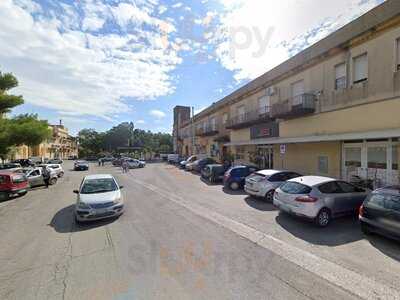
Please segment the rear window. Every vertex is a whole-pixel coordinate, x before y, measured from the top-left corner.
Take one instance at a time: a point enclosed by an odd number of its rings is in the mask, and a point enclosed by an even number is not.
[[[392,195],[384,194],[372,194],[368,200],[367,201],[368,206],[372,207],[383,208],[390,210],[394,210],[395,211],[400,212],[400,197]]]
[[[13,175],[12,178],[13,183],[21,183],[26,181],[26,177],[25,176],[21,174],[22,175]]]
[[[280,189],[284,192],[290,194],[307,194],[311,192],[311,187],[301,184],[297,182],[286,182],[286,183],[282,185]]]

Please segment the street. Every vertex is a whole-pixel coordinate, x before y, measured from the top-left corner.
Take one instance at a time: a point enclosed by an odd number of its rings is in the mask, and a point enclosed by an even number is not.
[[[25,196],[0,203],[0,225],[1,237],[0,258],[0,299],[361,299],[400,299],[400,244],[377,236],[365,237],[360,231],[356,217],[338,218],[327,228],[320,229],[308,222],[279,213],[272,204],[251,198],[242,192],[224,191],[221,184],[211,184],[201,181],[199,176],[164,163],[148,163],[144,169],[133,169],[127,174],[110,165],[100,167],[92,163],[88,172],[73,172],[71,161],[64,161],[65,176],[48,189],[36,188]],[[120,218],[80,225],[75,224],[73,212],[76,196],[71,192],[78,188],[83,176],[89,173],[109,173],[114,175],[120,185],[124,185],[125,212]]]

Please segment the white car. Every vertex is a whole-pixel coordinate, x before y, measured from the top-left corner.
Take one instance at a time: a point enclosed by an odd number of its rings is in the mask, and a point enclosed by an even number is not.
[[[145,167],[146,163],[143,161],[142,161],[135,159],[129,159],[125,161],[128,163],[128,166],[130,169],[135,168],[141,168]]]
[[[39,165],[41,166],[45,166],[55,171],[56,173],[59,178],[63,177],[64,173],[64,171],[61,165],[59,164],[47,164],[43,165]]]
[[[285,182],[290,179],[303,176],[294,172],[268,169],[266,170],[261,170],[254,173],[246,178],[244,188],[246,192],[250,195],[257,197],[264,197],[268,201],[272,202],[275,190]]]
[[[124,205],[123,196],[121,192],[122,186],[119,186],[113,175],[103,174],[98,174],[96,175],[89,175],[84,178],[80,186],[79,190],[73,190],[77,195],[77,200],[75,208],[75,217],[77,223],[81,222],[121,216],[124,210]]]

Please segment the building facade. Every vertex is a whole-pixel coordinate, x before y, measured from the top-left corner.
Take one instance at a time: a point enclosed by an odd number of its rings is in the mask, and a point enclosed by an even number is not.
[[[223,142],[224,150],[232,153],[235,162],[253,163],[263,168],[289,169],[305,174],[313,174],[353,180],[359,178],[372,181],[375,187],[390,184],[399,184],[400,140],[400,53],[400,2],[389,0],[273,69],[209,107],[192,119],[199,133],[209,128],[222,127],[230,140]],[[215,142],[216,130],[212,130],[207,140],[199,142],[202,146],[201,150],[211,155],[215,146],[209,147]],[[196,138],[205,136],[196,134]]]
[[[191,114],[191,109],[190,107],[182,106],[176,106],[173,111],[174,116],[173,131],[173,149],[174,153],[182,153],[183,140],[181,138],[181,129],[184,123],[190,120]]]
[[[73,156],[78,157],[78,142],[77,138],[70,135],[67,128],[62,125],[61,120],[59,125],[50,125],[49,128],[52,132],[51,137],[47,140],[36,146],[32,147],[24,145],[17,147],[12,155],[12,159],[26,159],[30,157],[55,158],[67,159],[68,157]]]

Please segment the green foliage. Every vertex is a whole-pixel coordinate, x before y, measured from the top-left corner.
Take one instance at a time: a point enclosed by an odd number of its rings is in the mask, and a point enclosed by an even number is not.
[[[170,134],[160,133],[151,133],[153,132],[138,129],[134,129],[133,123],[125,122],[112,128],[104,133],[99,133],[92,129],[84,129],[79,132],[80,150],[80,155],[84,156],[91,155],[97,155],[103,152],[114,153],[118,152],[118,148],[127,146],[134,147],[141,147],[143,152],[164,153],[168,153],[172,152],[172,137]],[[139,156],[138,152],[135,156]]]
[[[51,130],[49,129],[49,125],[47,121],[39,120],[37,115],[32,115],[26,114],[24,115],[20,115],[11,119],[11,127],[10,125],[11,133],[11,137],[14,145],[20,145],[24,144],[30,146],[34,146],[40,144],[44,140],[48,139],[51,135]]]
[[[16,78],[10,73],[2,74],[0,71],[0,114],[3,114],[9,112],[12,108],[22,104],[24,103],[22,96],[18,96],[10,95],[6,94],[7,91],[17,86],[18,82]]]
[[[5,91],[9,90],[18,86],[18,81],[14,75],[10,73],[4,73],[4,74],[0,72],[0,92],[4,93]]]

